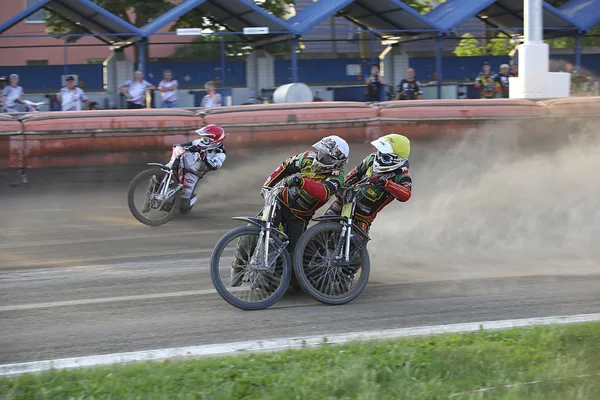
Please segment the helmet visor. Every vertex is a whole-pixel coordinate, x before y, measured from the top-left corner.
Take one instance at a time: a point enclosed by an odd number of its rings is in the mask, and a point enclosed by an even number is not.
[[[377,153],[377,160],[380,165],[385,166],[392,166],[399,163],[401,160],[401,158],[393,154],[386,154],[379,151]]]

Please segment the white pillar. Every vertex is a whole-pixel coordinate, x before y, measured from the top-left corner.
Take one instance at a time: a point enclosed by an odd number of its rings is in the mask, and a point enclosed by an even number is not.
[[[524,0],[524,43],[518,48],[519,70],[519,78],[509,78],[510,98],[527,98],[531,99],[569,97],[570,75],[566,73],[549,73],[549,46],[543,42],[543,15],[542,0]]]
[[[246,78],[247,86],[250,90],[254,91],[255,95],[260,96],[261,94],[260,90],[263,89],[275,87],[274,57],[264,50],[255,50],[247,57]]]

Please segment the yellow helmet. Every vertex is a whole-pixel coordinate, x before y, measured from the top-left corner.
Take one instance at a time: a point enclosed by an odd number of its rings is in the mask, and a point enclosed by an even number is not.
[[[373,165],[373,172],[378,173],[390,172],[402,166],[407,160],[410,154],[410,140],[405,136],[397,134],[388,134],[370,143],[378,150]]]

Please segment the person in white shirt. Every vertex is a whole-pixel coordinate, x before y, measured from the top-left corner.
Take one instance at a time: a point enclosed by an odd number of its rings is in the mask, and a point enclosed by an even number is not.
[[[222,96],[216,92],[215,88],[215,84],[212,80],[205,83],[205,89],[207,93],[202,100],[201,107],[209,108],[212,107],[218,107],[222,106]]]
[[[73,76],[68,76],[66,79],[66,86],[61,89],[57,95],[59,103],[61,101],[61,107],[62,111],[79,111],[85,108],[87,108],[88,100],[87,96],[82,89],[75,84],[75,80]]]
[[[162,108],[177,108],[177,103],[178,81],[172,79],[172,72],[169,70],[165,70],[163,76],[163,80],[159,84],[158,89],[160,90],[162,99]]]
[[[119,89],[123,95],[127,96],[127,109],[139,109],[143,108],[144,97],[147,90],[154,90],[157,88],[155,86],[143,79],[143,75],[142,71],[138,70],[134,72],[134,79],[126,81],[124,84],[119,85]],[[127,87],[127,91],[123,90]]]
[[[24,92],[22,87],[18,85],[19,81],[19,76],[16,74],[12,74],[10,77],[10,85],[5,87],[2,93],[2,104],[8,113],[15,113],[21,111],[19,107],[23,100]]]

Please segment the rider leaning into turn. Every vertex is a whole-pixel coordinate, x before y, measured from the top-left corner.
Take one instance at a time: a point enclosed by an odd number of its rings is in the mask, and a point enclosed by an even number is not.
[[[411,198],[412,180],[408,174],[410,147],[410,142],[407,137],[396,134],[389,134],[370,143],[378,150],[366,158],[345,176],[345,185],[351,185],[362,180],[365,176],[369,178],[370,185],[362,189],[362,195],[356,206],[355,216],[360,227],[367,233],[371,224],[382,209],[395,199],[401,202],[406,202]],[[325,215],[340,215],[343,205],[342,200],[337,195],[334,201]]]
[[[223,128],[217,125],[211,124],[194,131],[202,137],[191,142],[180,144],[183,147],[188,147],[188,151],[183,155],[184,167],[186,172],[184,176],[184,186],[182,190],[182,201],[180,207],[183,213],[194,205],[196,201],[196,195],[194,191],[198,181],[208,172],[221,168],[226,158],[226,152],[223,145],[226,136]]]
[[[349,146],[345,140],[337,136],[333,135],[324,138],[313,145],[316,151],[309,151],[290,157],[277,167],[262,186],[267,189],[271,189],[278,183],[285,179],[285,188],[278,197],[281,204],[280,213],[280,220],[289,238],[288,251],[292,253],[298,240],[305,230],[312,216],[321,207],[339,190],[344,183],[344,171],[343,166],[347,162],[349,154]],[[232,267],[232,273],[231,286],[238,286],[242,284],[243,267],[235,267],[243,262],[237,254]]]
[[[185,171],[184,178],[184,186],[182,189],[180,212],[183,214],[187,213],[197,200],[194,191],[197,183],[207,172],[216,170],[221,168],[226,158],[226,152],[223,145],[226,136],[223,128],[217,125],[211,124],[194,131],[202,137],[187,143],[174,145],[188,148],[182,157],[183,167]],[[148,187],[148,192],[154,191],[160,184],[154,176]],[[150,209],[150,202],[143,207],[142,212],[148,212]]]

